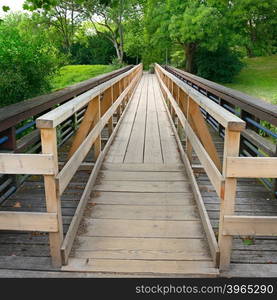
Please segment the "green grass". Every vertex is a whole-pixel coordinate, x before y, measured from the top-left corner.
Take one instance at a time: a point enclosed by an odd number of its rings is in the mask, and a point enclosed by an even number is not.
[[[271,103],[273,104],[277,104],[277,55],[272,56],[251,58],[244,59],[246,65],[238,75],[234,79],[233,83],[224,85],[229,87],[243,92]]]
[[[115,67],[111,65],[69,65],[61,68],[59,74],[54,77],[52,83],[53,87],[53,91],[58,90],[63,88],[74,84],[99,75],[110,72],[116,69],[115,68]]]

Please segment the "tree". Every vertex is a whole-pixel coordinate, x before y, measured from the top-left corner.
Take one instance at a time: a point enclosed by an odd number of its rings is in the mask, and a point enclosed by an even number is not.
[[[167,0],[168,10],[170,16],[168,28],[170,38],[176,43],[182,46],[184,50],[186,58],[186,69],[188,72],[192,72],[196,52],[198,47],[205,48],[210,51],[216,50],[222,41],[224,37],[223,31],[225,26],[225,19],[222,13],[214,3],[211,5],[209,1],[193,0],[182,1],[176,0]]]
[[[139,6],[142,1],[128,0],[111,0],[107,1],[95,0],[83,0],[82,9],[84,16],[91,21],[94,27],[95,31],[98,35],[103,37],[110,41],[113,45],[115,49],[119,62],[122,63],[124,55],[124,27],[127,20],[131,19],[136,12],[139,8]]]
[[[96,34],[90,22],[84,22],[81,26],[76,33],[75,37],[75,41],[72,46],[71,51],[71,60],[73,64],[110,64],[115,56],[116,55],[115,50],[111,42],[103,37]]]
[[[269,54],[273,52],[274,44],[276,42],[277,12],[277,0],[233,0],[229,5],[229,23],[232,29],[232,31],[237,33],[236,43],[246,48],[247,56],[252,57],[256,55]]]
[[[82,20],[80,12],[79,13],[80,5],[74,0],[58,0],[55,2],[46,3],[44,6],[42,3],[31,0],[26,0],[23,8],[39,13],[43,18],[46,24],[55,28],[57,32],[61,39],[62,48],[65,53],[70,54],[70,50],[73,43],[75,33],[79,25]],[[40,4],[40,6],[37,5]]]
[[[162,0],[148,0],[145,6],[144,13],[144,44],[143,61],[146,66],[154,62],[161,63],[166,63],[170,54],[173,42],[170,36],[168,31],[169,21],[169,13],[166,1]]]
[[[31,17],[24,15],[12,15],[6,17],[0,26],[0,102],[2,106],[14,103],[47,92],[51,89],[51,78],[60,66],[60,58],[56,49],[47,39],[47,33],[39,28]]]
[[[125,33],[124,36],[124,50],[129,57],[135,58],[137,63],[142,58],[144,51],[145,47],[144,30],[144,25],[143,14],[142,10],[138,10],[136,14],[134,12],[132,18],[128,18],[128,19],[124,24]]]

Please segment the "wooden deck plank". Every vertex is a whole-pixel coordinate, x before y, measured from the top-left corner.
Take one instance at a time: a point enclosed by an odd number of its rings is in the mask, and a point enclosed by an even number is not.
[[[181,172],[150,172],[152,171],[144,172],[131,172],[125,171],[127,172],[119,171],[101,171],[99,175],[100,180],[109,181],[163,181],[188,181],[187,177]]]
[[[150,259],[163,260],[193,260],[210,261],[211,259],[208,253],[205,240],[201,239],[177,239],[155,238],[124,238],[90,237],[77,237],[77,245],[73,252],[74,257],[79,258],[122,259],[139,259],[146,260]]]
[[[142,86],[142,91],[140,99],[131,134],[127,148],[124,160],[125,163],[142,163],[144,160],[144,153],[145,133],[145,129],[147,109],[147,97],[149,81],[145,79]]]
[[[99,184],[96,184],[93,189],[95,191],[101,191],[124,192],[154,192],[158,193],[169,192],[184,192],[191,193],[190,184],[187,182],[152,182],[132,181],[128,182],[120,181],[104,181]]]
[[[214,268],[211,262],[191,261],[181,261],[149,260],[111,260],[91,259],[71,258],[68,265],[62,268],[63,271],[76,271],[99,272],[127,273],[146,274],[172,274],[199,275],[216,277],[219,274],[217,269]]]
[[[199,220],[199,216],[195,206],[153,206],[119,205],[96,205],[91,208],[91,213],[90,218],[95,219],[102,219],[139,220]]]
[[[129,107],[128,109],[128,113],[122,121],[122,124],[119,129],[118,133],[110,149],[106,158],[105,162],[110,163],[123,163],[126,151],[129,141],[133,125],[137,111],[139,102],[141,96],[142,90],[145,80],[144,76],[140,82],[135,92]]]
[[[193,205],[194,203],[193,196],[189,193],[142,193],[120,192],[94,192],[89,202],[89,203],[96,204],[122,205],[144,205],[142,206],[151,205],[161,206],[170,205],[178,205],[182,206],[189,205]]]
[[[153,75],[149,79],[149,83],[147,103],[147,113],[145,131],[145,138],[144,159],[144,163],[163,163],[163,159],[160,138],[160,131],[158,123],[157,111],[154,91],[153,88]]]
[[[175,164],[171,163],[165,164],[143,164],[145,163],[137,164],[126,164],[128,163],[120,164],[114,164],[104,163],[102,166],[102,170],[117,171],[141,172],[146,172],[150,171],[157,172],[180,172],[185,170],[184,165],[180,163],[181,164]]]
[[[203,238],[203,234],[202,227],[200,221],[186,221],[142,220],[125,220],[93,219],[89,219],[85,218],[83,223],[83,227],[84,233],[80,234],[83,236],[88,236],[119,237],[142,237],[146,238],[149,237],[172,238]]]
[[[179,154],[177,150],[177,145],[174,136],[174,134],[171,128],[164,105],[162,100],[162,96],[156,77],[154,77],[153,82],[153,86],[155,98],[158,119],[160,131],[160,137],[161,141],[160,141],[162,149],[164,163],[181,163],[180,155]]]

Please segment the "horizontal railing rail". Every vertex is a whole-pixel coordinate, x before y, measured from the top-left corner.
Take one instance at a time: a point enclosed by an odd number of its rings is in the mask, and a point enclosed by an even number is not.
[[[40,131],[42,154],[36,154],[0,153],[0,174],[30,174],[43,175],[45,192],[46,212],[42,213],[30,212],[17,212],[0,211],[0,230],[43,231],[49,233],[50,249],[53,265],[58,267],[67,261],[83,212],[102,162],[116,133],[132,94],[142,74],[142,65],[138,65],[111,79],[87,91],[36,119],[36,124]],[[63,234],[63,227],[60,197],[70,182],[77,170],[83,167],[91,172],[89,178],[80,200],[65,238]],[[69,121],[74,116],[81,111],[83,115],[81,123],[75,135],[65,163],[58,161],[58,130],[60,125]],[[91,149],[93,149],[95,163],[82,166],[82,163]],[[101,134],[107,125],[110,137],[102,150]],[[114,117],[115,113],[117,118],[116,126],[114,128]]]
[[[277,217],[265,217],[261,216],[257,217],[235,216],[235,209],[237,178],[245,177],[256,178],[260,177],[271,178],[277,178],[277,157],[239,157],[240,137],[245,127],[245,122],[241,119],[194,89],[189,85],[172,74],[160,66],[156,64],[155,69],[165,101],[167,111],[171,119],[177,138],[178,144],[182,154],[188,170],[191,170],[192,156],[192,149],[196,154],[200,162],[211,182],[221,200],[220,205],[220,214],[218,240],[219,252],[219,265],[221,269],[225,269],[229,267],[232,248],[232,239],[234,235],[242,235],[246,234],[261,235],[276,235]],[[201,111],[203,109],[210,115],[224,128],[224,150],[222,162],[219,157],[203,115]],[[200,213],[208,239],[211,252],[215,259],[217,243],[211,237],[211,228],[209,220],[204,208],[204,204],[200,203],[199,207]],[[179,140],[185,135],[185,150],[183,150],[183,145]]]
[[[165,70],[166,70],[214,102],[225,108],[225,109],[238,116],[246,122],[246,129],[242,131],[241,135],[240,150],[240,155],[248,157],[277,157],[277,106],[266,102],[243,93],[197,76],[176,68],[169,66],[164,66]],[[202,112],[206,120],[221,137],[224,137],[224,129],[219,122],[212,117],[205,109],[201,109]],[[277,198],[277,181],[273,178],[259,178],[265,187],[271,190],[272,194]]]
[[[41,115],[72,99],[77,96],[86,92],[121,74],[130,70],[133,66],[128,66],[103,75],[101,75],[93,78],[76,84],[50,94],[40,96],[1,108],[0,109],[0,152],[25,153],[37,153],[41,152],[41,144],[39,131],[35,125],[35,120]],[[60,124],[58,131],[58,145],[61,145],[70,138],[83,119],[85,109],[77,112],[69,119]],[[26,179],[26,175],[16,175],[0,174],[0,204],[15,191],[20,184]]]

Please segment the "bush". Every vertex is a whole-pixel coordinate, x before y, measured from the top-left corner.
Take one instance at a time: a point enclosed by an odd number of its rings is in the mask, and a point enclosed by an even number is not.
[[[5,21],[0,23],[0,106],[3,106],[18,102],[23,100],[49,91],[51,87],[50,82],[51,76],[59,69],[58,55],[57,50],[48,43],[43,33],[34,37],[23,31],[18,27],[12,25]]]
[[[228,48],[222,47],[217,50],[212,52],[205,49],[198,49],[195,62],[197,71],[197,75],[213,81],[224,83],[228,83],[232,81],[235,75],[239,73],[242,68],[244,64],[240,61],[240,55],[236,52],[232,51]]]
[[[78,41],[72,45],[71,50],[71,60],[72,64],[83,65],[89,64],[93,65],[97,64],[106,65],[111,63],[113,57],[116,53],[114,48],[111,42],[107,40],[96,35],[96,36],[83,37],[85,41]]]

